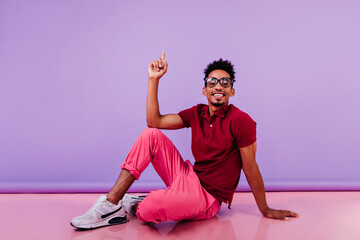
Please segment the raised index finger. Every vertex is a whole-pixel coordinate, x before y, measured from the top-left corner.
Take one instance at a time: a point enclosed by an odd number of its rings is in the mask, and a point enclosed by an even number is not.
[[[165,51],[163,49],[162,54],[162,60],[165,60]]]

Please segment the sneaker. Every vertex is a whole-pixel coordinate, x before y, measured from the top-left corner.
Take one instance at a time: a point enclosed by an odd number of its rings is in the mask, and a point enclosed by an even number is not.
[[[132,210],[134,205],[143,201],[146,196],[147,195],[137,196],[129,194],[125,194],[123,198],[122,199],[122,203],[124,208],[127,213],[133,215],[131,216],[136,216],[136,212]]]
[[[119,224],[127,222],[127,219],[124,208],[121,201],[116,205],[111,203],[107,201],[107,197],[105,195],[101,195],[94,204],[84,215],[76,217],[71,221],[71,226],[81,229],[90,229],[97,228],[105,226]]]

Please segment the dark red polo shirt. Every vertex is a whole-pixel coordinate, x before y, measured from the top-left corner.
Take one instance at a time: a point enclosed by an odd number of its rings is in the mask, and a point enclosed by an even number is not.
[[[198,176],[203,187],[210,193],[223,202],[231,204],[232,198],[239,181],[242,164],[239,148],[245,147],[252,144],[256,141],[256,124],[250,116],[233,105],[227,105],[216,111],[213,116],[209,116],[208,105],[200,104],[182,111],[178,113],[183,121],[186,127],[191,127],[192,133],[192,152],[195,159],[194,169]]]

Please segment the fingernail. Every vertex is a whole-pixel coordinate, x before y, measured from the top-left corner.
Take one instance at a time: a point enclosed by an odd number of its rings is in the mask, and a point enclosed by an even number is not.
[[[284,217],[286,218],[283,220],[288,221],[288,217]]]

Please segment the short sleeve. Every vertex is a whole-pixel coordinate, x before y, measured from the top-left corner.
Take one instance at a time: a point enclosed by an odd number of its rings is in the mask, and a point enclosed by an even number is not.
[[[181,118],[186,128],[189,128],[191,125],[191,119],[193,114],[195,110],[195,106],[190,108],[179,112],[178,114]]]
[[[232,133],[234,136],[237,146],[240,148],[246,147],[252,144],[256,141],[256,122],[247,114],[243,112],[238,116],[234,119],[232,126]]]

